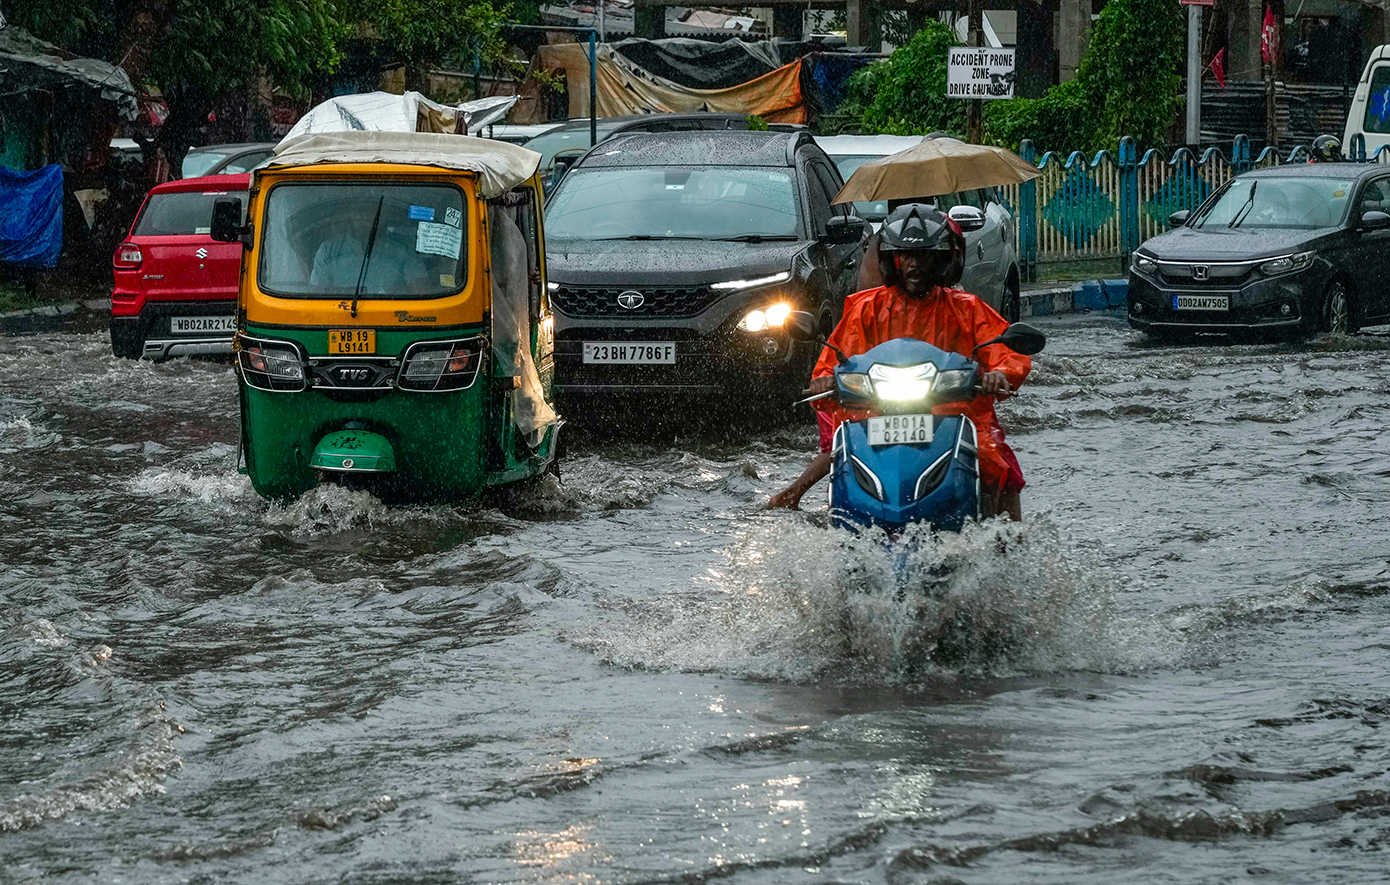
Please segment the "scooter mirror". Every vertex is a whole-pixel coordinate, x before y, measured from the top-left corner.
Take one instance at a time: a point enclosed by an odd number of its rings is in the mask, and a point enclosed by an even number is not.
[[[1020,354],[1029,356],[1037,354],[1044,349],[1046,341],[1045,335],[1035,327],[1024,323],[1014,323],[1008,327],[1004,333],[997,337],[981,343],[976,346],[972,354],[982,348],[993,344],[1000,343]]]
[[[804,311],[793,311],[787,318],[784,324],[788,336],[794,340],[802,342],[815,342],[819,340],[818,330],[815,317],[811,313]]]
[[[1029,356],[1037,354],[1044,349],[1046,342],[1045,334],[1033,326],[1023,323],[1015,323],[1010,325],[999,339],[1005,346],[1018,353]]]

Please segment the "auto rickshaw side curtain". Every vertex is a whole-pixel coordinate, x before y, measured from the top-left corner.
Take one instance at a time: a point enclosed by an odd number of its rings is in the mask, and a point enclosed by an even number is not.
[[[770,122],[806,123],[807,111],[800,84],[801,60],[795,61],[739,85],[721,89],[695,89],[660,77],[636,65],[605,44],[597,49],[596,69],[597,115],[601,117],[670,112],[713,112],[755,114]],[[570,43],[541,46],[538,53],[538,67],[548,72],[565,74],[570,119],[589,117],[589,62],[587,44]]]
[[[532,355],[530,277],[527,241],[514,217],[517,207],[505,205],[511,201],[508,195],[488,203],[491,257],[492,297],[492,337],[498,374],[518,379],[511,395],[513,418],[517,427],[533,447],[539,444],[547,428],[556,422],[557,416],[545,399],[538,371]]]

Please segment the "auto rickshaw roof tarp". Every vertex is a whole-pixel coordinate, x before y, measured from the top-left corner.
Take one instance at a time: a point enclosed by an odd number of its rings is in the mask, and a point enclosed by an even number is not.
[[[137,97],[128,75],[119,66],[97,59],[78,57],[35,37],[23,29],[11,25],[0,30],[0,93],[17,86],[21,89],[61,86],[75,83],[98,90],[102,99],[115,102],[124,119],[133,120],[138,114]]]
[[[434,167],[471,172],[478,176],[478,194],[483,199],[493,199],[530,179],[538,167],[541,155],[525,148],[497,140],[450,134],[365,131],[350,131],[307,135],[285,140],[277,147],[276,154],[267,164],[268,168],[302,166],[326,163],[384,163]]]

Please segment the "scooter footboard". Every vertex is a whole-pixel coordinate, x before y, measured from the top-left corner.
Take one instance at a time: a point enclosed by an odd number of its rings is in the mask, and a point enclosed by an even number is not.
[[[976,427],[966,416],[934,416],[931,441],[873,445],[869,437],[869,419],[842,423],[835,434],[832,450],[833,462],[830,489],[830,507],[837,518],[868,526],[877,525],[896,531],[910,523],[925,522],[939,529],[958,531],[966,519],[979,519],[979,483]]]

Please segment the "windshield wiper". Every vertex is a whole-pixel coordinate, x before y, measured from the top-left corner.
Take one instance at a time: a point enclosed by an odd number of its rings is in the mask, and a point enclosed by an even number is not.
[[[1228,224],[1228,228],[1234,229],[1240,225],[1253,207],[1253,203],[1258,180],[1251,181],[1251,188],[1247,199],[1240,209]]]
[[[670,235],[634,234],[629,236],[599,238],[605,241],[639,241],[662,240],[693,240],[704,239],[699,237]]]
[[[384,200],[384,194],[379,200],[378,206],[374,216],[357,282],[351,307],[350,316],[356,318],[357,305],[365,278],[365,273],[368,266],[378,228],[381,211]]]
[[[724,237],[712,238],[719,241],[758,243],[773,241],[793,241],[801,239],[795,235],[758,234],[753,233]]]

